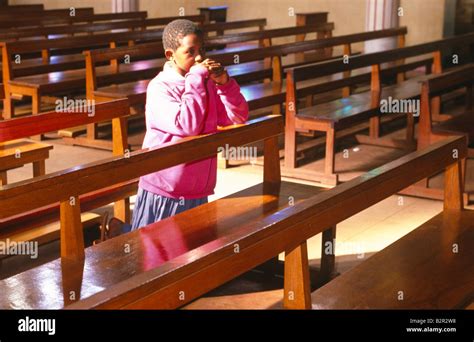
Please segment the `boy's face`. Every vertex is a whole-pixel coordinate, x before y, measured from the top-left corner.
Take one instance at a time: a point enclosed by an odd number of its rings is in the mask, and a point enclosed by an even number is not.
[[[190,69],[195,63],[196,59],[202,59],[201,52],[202,42],[199,36],[195,34],[189,34],[180,39],[181,45],[174,51],[170,49],[166,49],[166,57],[171,60],[174,65],[175,69],[183,76],[188,73]]]

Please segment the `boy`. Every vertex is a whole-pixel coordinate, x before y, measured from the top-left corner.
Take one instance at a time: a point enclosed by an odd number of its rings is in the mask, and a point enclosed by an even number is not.
[[[191,21],[179,19],[168,24],[163,31],[163,44],[167,61],[163,69],[150,83],[147,90],[146,113],[146,133],[142,147],[147,148],[178,140],[184,137],[217,132],[217,126],[245,123],[248,117],[248,105],[240,92],[240,88],[234,79],[230,78],[226,70],[218,63],[210,59],[203,59],[202,49],[203,35],[199,28]],[[132,222],[132,231],[139,228],[207,202],[207,196],[213,194],[216,182],[217,164],[216,157],[179,165],[141,177]],[[116,224],[111,220],[110,225]]]

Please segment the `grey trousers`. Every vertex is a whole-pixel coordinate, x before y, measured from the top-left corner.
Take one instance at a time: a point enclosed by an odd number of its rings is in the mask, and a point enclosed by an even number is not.
[[[149,192],[139,187],[138,191],[132,218],[132,224],[130,225],[126,224],[123,228],[124,232],[132,231],[169,217],[173,216],[187,210],[208,202],[207,196],[202,198],[194,199],[178,199],[166,197]]]

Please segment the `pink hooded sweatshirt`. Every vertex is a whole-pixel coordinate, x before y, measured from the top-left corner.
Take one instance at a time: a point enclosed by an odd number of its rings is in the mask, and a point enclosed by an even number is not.
[[[147,148],[159,146],[164,143],[176,141],[184,137],[217,132],[217,126],[222,126],[245,123],[248,117],[248,104],[240,92],[240,87],[234,79],[230,78],[228,83],[224,85],[218,85],[208,78],[208,70],[201,66],[193,66],[184,77],[174,70],[172,66],[166,63],[163,70],[150,82],[147,89],[146,110],[146,133],[142,147]],[[216,157],[179,165],[140,177],[139,186],[143,189],[155,194],[173,198],[195,199],[200,198],[213,194],[216,183],[217,165]]]

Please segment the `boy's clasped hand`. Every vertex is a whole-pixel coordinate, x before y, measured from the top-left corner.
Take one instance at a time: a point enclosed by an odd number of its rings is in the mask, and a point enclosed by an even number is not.
[[[229,81],[229,77],[227,72],[223,66],[219,63],[211,59],[207,58],[203,60],[198,56],[195,61],[196,61],[195,65],[200,65],[206,68],[209,72],[209,77],[216,83],[221,85],[225,84]]]

